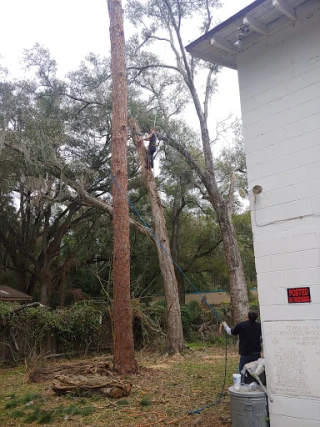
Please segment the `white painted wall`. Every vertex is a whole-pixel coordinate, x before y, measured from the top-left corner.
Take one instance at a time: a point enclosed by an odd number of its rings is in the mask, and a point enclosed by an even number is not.
[[[274,398],[274,403],[270,405],[271,427],[309,427],[320,426],[320,0],[312,0],[299,11],[297,21],[239,54],[239,79],[248,170],[249,186],[262,185],[263,191],[255,200],[251,196],[251,205],[258,284],[269,390]],[[310,286],[312,304],[288,304],[287,287]]]

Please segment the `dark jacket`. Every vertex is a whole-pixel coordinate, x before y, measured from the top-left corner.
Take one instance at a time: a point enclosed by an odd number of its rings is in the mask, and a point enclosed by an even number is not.
[[[155,133],[153,133],[149,141],[149,147],[154,146],[156,147],[156,144],[157,138]]]
[[[239,354],[242,356],[251,356],[261,352],[261,324],[255,321],[246,320],[246,321],[238,323],[231,331],[232,335],[239,335]]]

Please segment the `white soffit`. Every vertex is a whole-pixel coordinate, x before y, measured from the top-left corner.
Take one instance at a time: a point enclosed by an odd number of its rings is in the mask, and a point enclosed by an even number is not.
[[[237,69],[237,54],[242,50],[247,48],[256,42],[262,39],[286,26],[290,25],[294,20],[299,19],[299,13],[303,14],[303,10],[307,3],[319,5],[319,0],[257,0],[250,5],[208,32],[187,46],[186,49],[190,54],[203,60],[230,68]],[[239,46],[235,46],[239,36],[241,27],[247,29],[243,36]]]

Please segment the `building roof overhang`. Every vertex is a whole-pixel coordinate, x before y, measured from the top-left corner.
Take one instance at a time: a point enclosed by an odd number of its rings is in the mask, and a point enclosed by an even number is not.
[[[17,302],[32,301],[32,297],[13,288],[4,285],[0,285],[0,301],[5,302],[3,301],[12,302]]]
[[[193,42],[188,45],[186,49],[191,55],[209,62],[224,66],[233,69],[237,69],[237,57],[238,53],[255,43],[289,25],[299,18],[299,11],[304,3],[318,1],[320,0],[255,0],[254,2],[214,28],[209,31]]]

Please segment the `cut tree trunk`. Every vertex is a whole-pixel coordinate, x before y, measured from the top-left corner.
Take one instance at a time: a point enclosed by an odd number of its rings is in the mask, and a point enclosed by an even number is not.
[[[139,144],[139,136],[140,130],[138,124],[134,119],[130,119],[131,134],[138,153],[141,166],[143,180],[146,186],[151,206],[154,224],[154,230],[158,241],[157,248],[158,258],[163,280],[166,304],[166,317],[167,321],[166,342],[165,352],[171,354],[180,353],[184,346],[184,342],[178,291],[178,286],[171,255],[169,241],[164,214],[156,183],[151,170],[146,166],[147,151],[143,144]]]
[[[113,221],[114,235],[113,274],[113,298],[114,344],[114,357],[113,362],[115,370],[122,374],[135,373],[138,368],[134,353],[134,344],[132,322],[132,312],[130,300],[130,271],[129,208],[127,198],[128,188],[127,154],[127,88],[125,54],[125,45],[121,0],[108,0],[108,6],[110,23],[112,89],[112,171],[114,180],[112,189],[114,213]]]

